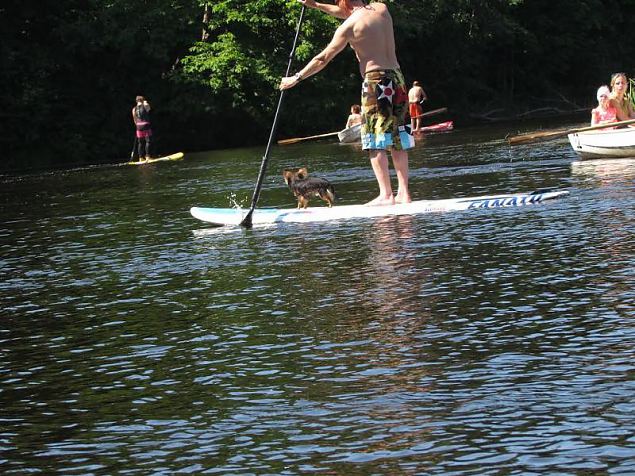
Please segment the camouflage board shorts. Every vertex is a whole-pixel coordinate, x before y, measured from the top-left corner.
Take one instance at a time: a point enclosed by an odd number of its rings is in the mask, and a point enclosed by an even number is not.
[[[386,150],[392,148],[396,150],[406,150],[414,147],[414,139],[410,130],[410,126],[405,124],[406,113],[409,105],[407,91],[404,78],[400,70],[368,71],[364,77],[361,101],[364,122],[361,129],[362,146],[363,150]]]

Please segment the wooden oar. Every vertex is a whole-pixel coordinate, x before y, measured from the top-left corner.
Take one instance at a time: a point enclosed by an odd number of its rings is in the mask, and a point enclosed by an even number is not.
[[[276,142],[280,145],[286,145],[296,143],[302,141],[321,138],[337,135],[341,131],[339,131],[316,135],[298,138],[286,139],[280,140]],[[447,111],[447,107],[444,107],[426,112],[418,116],[414,116],[417,118],[443,113]]]
[[[296,143],[302,141],[321,138],[337,135],[340,132],[338,131],[334,132],[304,137],[287,139],[276,141],[280,145],[286,145]]]
[[[425,112],[419,115],[412,118],[413,119],[424,117],[441,113],[447,112],[447,107],[442,107],[444,108],[441,108]]]
[[[514,145],[541,140],[549,140],[575,133],[602,129],[610,127],[623,126],[631,124],[635,124],[635,119],[625,121],[601,124],[600,125],[562,130],[548,131],[519,135],[508,138],[509,145]]]

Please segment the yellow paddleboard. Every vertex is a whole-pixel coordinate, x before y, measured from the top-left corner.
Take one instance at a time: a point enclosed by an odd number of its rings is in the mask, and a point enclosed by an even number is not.
[[[174,154],[162,157],[145,160],[145,159],[138,161],[133,161],[126,163],[129,165],[143,165],[163,161],[173,161],[182,159],[185,153],[179,152]]]

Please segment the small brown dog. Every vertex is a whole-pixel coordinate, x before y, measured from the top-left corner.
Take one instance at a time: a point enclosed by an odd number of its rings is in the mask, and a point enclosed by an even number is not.
[[[285,182],[294,195],[298,200],[298,208],[307,209],[310,197],[316,196],[327,202],[329,207],[332,207],[335,197],[335,191],[333,186],[326,179],[314,177],[309,177],[307,167],[296,169],[284,169],[283,174]]]

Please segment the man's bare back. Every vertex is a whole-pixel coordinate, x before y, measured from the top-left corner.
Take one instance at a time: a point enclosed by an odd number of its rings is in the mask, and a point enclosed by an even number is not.
[[[418,103],[424,99],[425,95],[425,94],[423,90],[420,86],[414,86],[409,90],[408,94],[410,103]]]
[[[337,29],[332,39],[323,51],[317,55],[294,77],[283,78],[279,89],[285,89],[295,86],[301,79],[305,79],[319,72],[349,44],[354,50],[359,62],[360,73],[363,75],[368,72],[382,70],[396,70],[400,69],[396,56],[392,17],[384,4],[375,2],[365,6],[361,0],[352,0],[354,5],[350,14],[344,14],[346,19]],[[311,0],[313,6],[318,5],[323,8],[328,8],[328,12],[337,17],[342,11],[340,7],[319,4]],[[310,0],[301,0],[308,4]]]
[[[363,76],[367,72],[379,70],[399,69],[399,64],[396,57],[392,19],[385,5],[381,3],[372,3],[354,11],[341,26],[348,42],[355,52],[359,62],[360,72]]]

